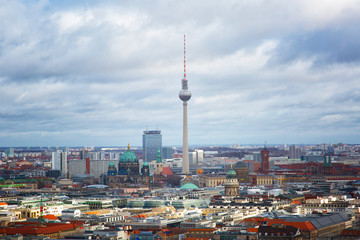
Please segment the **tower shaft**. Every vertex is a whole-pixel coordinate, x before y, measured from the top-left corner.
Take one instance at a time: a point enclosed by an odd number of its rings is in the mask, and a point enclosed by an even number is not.
[[[187,101],[184,101],[183,104],[183,157],[182,172],[186,174],[187,173],[189,173],[189,162],[188,143],[188,130],[187,111]]]

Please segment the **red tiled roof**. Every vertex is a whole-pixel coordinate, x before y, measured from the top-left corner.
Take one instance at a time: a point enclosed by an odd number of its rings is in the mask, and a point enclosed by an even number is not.
[[[78,227],[82,226],[84,222],[78,221],[73,221],[69,223],[50,223],[42,224],[38,222],[13,222],[9,223],[7,227],[0,228],[0,234],[13,235],[17,234],[28,235],[39,235],[43,234],[45,235],[50,234],[57,233],[61,231],[68,231],[76,229]]]
[[[258,228],[248,228],[247,231],[249,232],[253,232],[257,233],[258,232]]]
[[[269,219],[268,221],[268,225],[271,226],[274,224],[282,224],[288,226],[292,226],[301,229],[302,231],[306,231],[310,232],[316,230],[316,229],[310,221],[302,222],[294,222],[286,221],[286,219]]]
[[[173,175],[173,173],[170,167],[163,167],[163,170],[161,174],[163,175],[167,175],[168,176]]]
[[[344,229],[340,234],[340,236],[347,236],[356,237],[360,236],[360,230],[356,229]]]
[[[255,217],[251,218],[247,218],[241,221],[240,223],[250,224],[255,225],[261,225],[261,222],[264,222],[268,220],[267,218],[258,218]]]
[[[44,215],[43,217],[44,219],[53,220],[57,220],[58,219],[55,215],[51,214],[47,214],[49,215]]]

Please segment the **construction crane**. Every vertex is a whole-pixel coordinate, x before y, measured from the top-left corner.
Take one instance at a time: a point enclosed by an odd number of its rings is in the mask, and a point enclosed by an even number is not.
[[[272,180],[276,181],[274,180],[278,180],[282,181],[282,191],[284,195],[285,193],[285,182],[286,180],[284,176],[283,176],[279,178],[275,178]]]

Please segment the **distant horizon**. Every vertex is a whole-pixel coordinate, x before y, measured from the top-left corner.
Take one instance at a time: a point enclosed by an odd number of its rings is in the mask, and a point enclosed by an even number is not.
[[[66,147],[73,148],[124,148],[126,149],[128,145],[115,145],[111,146],[103,145],[75,145],[73,146],[63,145],[61,146],[0,146],[0,149],[13,148],[19,148],[23,149],[30,148],[43,148],[41,149],[50,148],[68,148]],[[230,147],[235,145],[239,145],[239,147],[264,147],[264,144],[258,144],[254,143],[254,144],[249,143],[247,144],[195,144],[189,145],[189,148],[204,147]],[[297,144],[289,143],[267,144],[266,145],[266,146],[270,146],[272,147],[284,145],[289,146],[293,145],[300,146],[307,146],[324,145],[322,144],[329,145],[335,145],[339,144],[352,145],[360,145],[359,143],[346,143],[338,142],[336,143],[305,143]],[[171,147],[182,148],[182,145],[164,145],[161,147]],[[131,145],[130,143],[130,149],[133,148],[142,148],[142,146],[140,145]]]

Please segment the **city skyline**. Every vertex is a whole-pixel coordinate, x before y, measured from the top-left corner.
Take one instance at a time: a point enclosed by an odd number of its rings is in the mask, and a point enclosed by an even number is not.
[[[106,146],[129,145],[140,146],[142,129],[161,129],[164,146],[180,146],[182,142],[182,107],[177,96],[180,87],[179,81],[183,73],[183,34],[187,35],[187,73],[191,83],[192,98],[188,108],[188,125],[189,145],[260,144],[265,141],[269,144],[359,143],[357,134],[360,130],[360,88],[357,83],[360,76],[360,40],[358,31],[355,23],[360,20],[360,8],[357,1],[294,1],[290,2],[268,1],[205,1],[195,2],[190,1],[172,2],[156,1],[150,4],[137,1],[63,1],[59,2],[43,1],[4,1],[0,3],[0,21],[3,39],[0,43],[0,103],[0,146]]]

